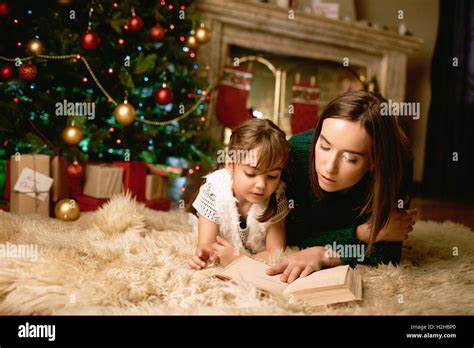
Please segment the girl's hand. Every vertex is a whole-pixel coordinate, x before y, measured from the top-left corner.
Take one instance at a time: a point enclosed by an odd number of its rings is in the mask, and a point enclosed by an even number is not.
[[[305,249],[287,256],[283,261],[273,266],[267,270],[267,275],[275,275],[281,273],[283,273],[280,279],[281,281],[291,283],[299,277],[303,277],[307,276],[313,272],[321,269],[325,266],[334,267],[340,263],[339,257],[329,259],[326,247],[317,246]]]
[[[222,237],[218,235],[217,240],[212,246],[212,250],[215,255],[219,258],[221,265],[225,266],[229,264],[235,260],[240,257],[239,250],[235,248],[232,244]]]
[[[188,264],[189,268],[196,270],[200,270],[205,267],[206,267],[207,263],[208,262],[212,262],[211,263],[216,261],[217,257],[214,253],[213,255],[212,249],[204,247],[197,247],[195,253],[195,254],[189,262]]]

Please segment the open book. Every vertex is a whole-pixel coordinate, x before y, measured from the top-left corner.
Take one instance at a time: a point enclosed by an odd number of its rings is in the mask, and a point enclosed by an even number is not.
[[[271,267],[247,256],[242,256],[230,264],[220,273],[216,275],[219,279],[248,282],[254,285],[259,289],[274,294],[288,296],[292,295],[313,306],[317,306],[354,301],[362,299],[362,280],[360,274],[348,266],[338,266],[333,268],[325,269],[315,272],[304,278],[299,278],[290,284],[280,281],[281,274],[270,276],[266,274],[266,270]]]

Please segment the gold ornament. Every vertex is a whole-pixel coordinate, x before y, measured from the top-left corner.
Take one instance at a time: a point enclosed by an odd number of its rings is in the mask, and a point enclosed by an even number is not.
[[[56,205],[55,208],[55,215],[59,220],[66,221],[73,221],[78,219],[80,215],[80,209],[78,203],[73,199],[68,198],[60,200]]]
[[[201,24],[201,25],[196,31],[195,35],[196,39],[199,44],[204,44],[211,40],[211,32],[206,28],[205,28],[204,24]]]
[[[192,31],[191,35],[188,37],[187,42],[188,47],[189,47],[193,49],[197,48],[199,45],[196,39],[194,31]]]
[[[67,6],[71,5],[72,1],[73,0],[57,0],[57,3],[62,6]]]
[[[36,55],[39,55],[43,53],[44,49],[43,43],[39,40],[35,39],[32,39],[27,42],[27,50]]]
[[[83,134],[82,130],[73,123],[72,124],[64,128],[62,132],[62,138],[65,143],[69,145],[76,145],[80,143],[80,142],[83,138]]]
[[[125,126],[130,124],[134,122],[136,112],[134,107],[126,102],[121,104],[120,104],[115,108],[114,113],[115,118],[117,122]]]

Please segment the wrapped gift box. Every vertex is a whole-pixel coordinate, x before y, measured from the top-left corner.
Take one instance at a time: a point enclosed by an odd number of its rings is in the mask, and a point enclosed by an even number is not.
[[[4,200],[9,201],[10,199],[10,183],[11,181],[10,176],[11,172],[10,165],[10,160],[7,160],[6,163],[6,177],[5,186],[5,190],[3,194]]]
[[[50,198],[49,189],[46,191],[40,191],[35,188],[42,184],[37,181],[41,174],[47,177],[50,175],[50,157],[46,155],[21,155],[17,156],[12,156],[10,160],[10,212],[17,214],[24,214],[37,213],[42,215],[49,216],[49,210]],[[33,174],[31,178],[32,185],[30,190],[27,186],[28,193],[22,192],[14,188],[17,186],[17,182],[24,170],[30,170]]]
[[[6,170],[7,170],[6,166],[7,166],[6,162],[8,161],[0,159],[0,197],[3,197],[3,195],[5,191],[5,185],[7,174]]]
[[[86,165],[86,178],[83,193],[84,195],[99,199],[106,198],[110,198],[115,194],[122,193],[123,177],[123,173],[124,171],[122,167],[112,166],[102,164],[98,165]]]
[[[108,202],[108,199],[98,199],[82,195],[78,195],[80,196],[75,197],[76,201],[78,204],[81,211],[81,212],[94,211],[96,210],[104,204]]]
[[[162,199],[150,200],[144,202],[145,206],[151,209],[165,211],[169,211],[171,207],[171,200],[168,198],[160,198]]]
[[[143,162],[120,161],[116,161],[111,164],[117,166],[123,168],[123,188],[125,192],[129,191],[136,200],[143,202],[145,199],[145,182],[147,175],[147,165]]]
[[[67,171],[68,163],[67,158],[58,156],[55,156],[51,162],[51,175],[54,181],[51,192],[51,197],[53,202],[56,202],[64,198],[69,198],[70,196],[69,183]]]
[[[164,176],[160,176],[152,174],[146,175],[145,196],[146,200],[153,200],[167,197],[168,189],[168,182],[169,178]]]

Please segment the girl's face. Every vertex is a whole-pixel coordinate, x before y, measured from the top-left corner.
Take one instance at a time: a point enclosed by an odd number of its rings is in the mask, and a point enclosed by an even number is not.
[[[277,189],[281,177],[282,167],[270,168],[265,171],[258,170],[255,166],[258,161],[260,150],[258,147],[253,149],[255,156],[248,156],[234,164],[228,163],[226,167],[233,177],[233,188],[234,194],[241,204],[246,202],[253,203],[261,203],[270,197],[273,192]]]
[[[323,121],[321,133],[316,143],[315,152],[315,168],[319,184],[322,189],[327,192],[334,192],[347,189],[358,183],[371,168],[369,155],[369,151],[371,144],[371,139],[361,124],[357,122],[336,118],[328,118]]]

